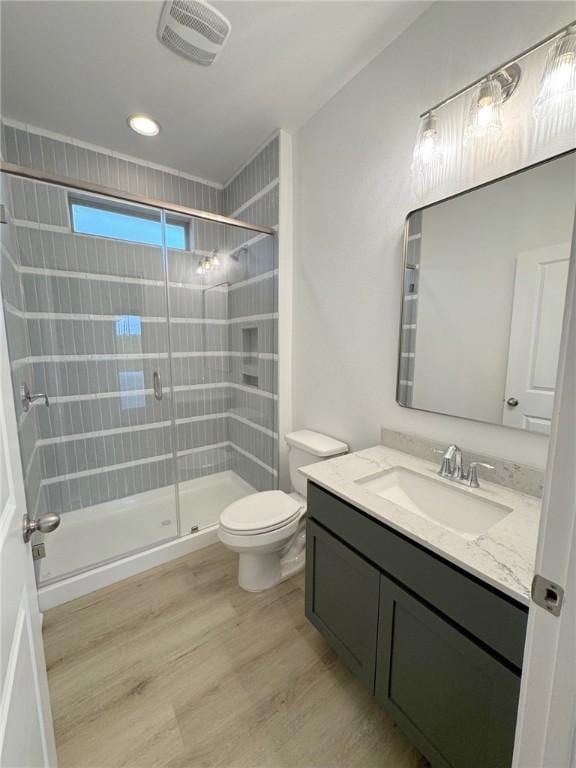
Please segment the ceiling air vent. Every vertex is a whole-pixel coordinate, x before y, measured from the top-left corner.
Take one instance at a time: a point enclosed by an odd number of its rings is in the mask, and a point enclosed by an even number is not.
[[[209,66],[214,62],[228,38],[231,30],[231,26],[228,20],[217,10],[207,3],[197,0],[167,0],[162,11],[158,31],[158,36],[161,42],[173,51],[202,66]]]

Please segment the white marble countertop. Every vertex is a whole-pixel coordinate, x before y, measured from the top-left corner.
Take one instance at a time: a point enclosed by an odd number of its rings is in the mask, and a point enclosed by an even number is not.
[[[439,465],[381,445],[375,447],[300,468],[306,477],[377,519],[525,605],[529,605],[531,580],[533,576],[541,500],[483,480],[479,489],[465,488],[467,492],[512,508],[512,512],[481,535],[459,534],[430,519],[404,509],[387,499],[380,497],[356,482],[395,466],[400,466],[430,476],[451,487],[455,485],[452,481],[440,478],[436,473]]]

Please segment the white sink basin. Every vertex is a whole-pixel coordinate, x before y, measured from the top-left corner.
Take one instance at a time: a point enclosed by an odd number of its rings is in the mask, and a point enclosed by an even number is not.
[[[457,533],[475,536],[483,534],[513,511],[511,507],[482,498],[462,486],[425,475],[403,467],[392,467],[377,474],[355,481],[366,489],[404,509],[433,521]]]

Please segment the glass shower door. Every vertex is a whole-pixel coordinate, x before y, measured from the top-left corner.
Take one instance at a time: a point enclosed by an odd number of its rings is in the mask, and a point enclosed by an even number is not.
[[[215,525],[223,509],[235,500],[256,492],[277,488],[277,267],[273,237],[236,226],[188,218],[189,239],[186,251],[168,248],[169,294],[180,519],[183,535]]]
[[[30,455],[22,455],[34,517],[48,511],[62,514],[62,525],[46,542],[46,558],[41,561],[40,580],[42,584],[171,539],[179,534],[175,483],[170,361],[164,247],[163,212],[29,180],[10,178],[16,223],[14,235],[30,352],[16,364],[17,377],[33,391],[48,394],[49,408],[39,401],[26,413],[21,413],[21,441]],[[174,224],[169,236],[175,248],[185,245],[186,229]]]

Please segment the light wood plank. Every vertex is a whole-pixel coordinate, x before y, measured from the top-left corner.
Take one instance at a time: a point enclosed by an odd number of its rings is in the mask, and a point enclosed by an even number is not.
[[[300,575],[264,593],[248,594],[237,587],[237,557],[218,544],[46,612],[44,634],[60,768],[326,768],[415,768],[423,764],[421,758],[359,682],[345,668],[304,615],[304,576]]]

